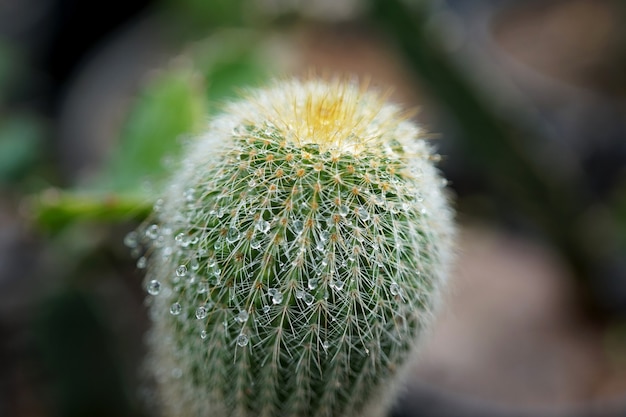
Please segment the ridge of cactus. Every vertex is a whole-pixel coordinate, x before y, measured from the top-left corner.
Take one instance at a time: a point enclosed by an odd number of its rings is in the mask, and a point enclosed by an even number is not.
[[[440,302],[452,259],[453,215],[446,197],[444,181],[433,164],[438,158],[423,134],[400,110],[361,85],[344,81],[278,81],[269,88],[249,91],[243,99],[231,103],[207,125],[206,133],[190,141],[170,184],[154,206],[154,219],[127,238],[127,244],[146,248],[137,265],[147,268],[146,286],[152,327],[148,336],[151,354],[148,362],[157,382],[159,399],[164,416],[356,416],[382,414],[392,397],[389,386],[411,357]]]

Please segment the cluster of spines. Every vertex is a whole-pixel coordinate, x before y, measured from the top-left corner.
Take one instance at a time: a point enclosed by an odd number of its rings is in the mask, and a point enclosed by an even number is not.
[[[429,204],[428,197],[441,201],[441,184],[429,162],[429,149],[393,139],[385,141],[383,149],[347,151],[314,143],[295,143],[286,139],[285,134],[270,121],[236,124],[229,136],[230,145],[213,154],[199,172],[192,170],[174,182],[168,200],[154,207],[160,221],[128,239],[131,244],[144,237],[152,251],[147,284],[156,324],[153,333],[154,367],[163,367],[161,386],[179,385],[177,414],[204,415],[209,409],[228,415],[335,416],[362,415],[361,402],[377,392],[403,361],[428,318],[445,272],[439,270],[447,255],[449,212],[431,214],[429,210],[444,210],[439,201]],[[169,341],[162,339],[169,332]]]

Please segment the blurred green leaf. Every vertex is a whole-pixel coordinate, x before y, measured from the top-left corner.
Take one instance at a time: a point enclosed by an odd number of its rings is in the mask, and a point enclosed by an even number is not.
[[[214,112],[219,109],[219,105],[226,100],[236,98],[242,88],[261,85],[268,79],[274,70],[275,63],[270,61],[264,44],[257,31],[232,30],[217,33],[196,45],[192,53],[194,60],[195,67],[202,75],[206,85],[205,93],[209,103],[209,112]]]
[[[204,116],[205,103],[199,81],[189,69],[177,69],[159,75],[152,80],[141,94],[133,107],[121,134],[119,145],[115,150],[110,161],[99,181],[95,183],[95,188],[118,193],[140,193],[146,180],[158,182],[166,175],[166,169],[163,162],[165,157],[175,158],[180,152],[181,148],[179,141],[181,135],[196,132]]]
[[[132,109],[121,133],[120,142],[103,174],[100,184],[102,189],[111,192],[136,194],[142,190],[147,179],[158,191],[158,185],[168,175],[165,159],[176,160],[182,149],[180,141],[181,135],[194,135],[201,129],[210,110],[216,110],[220,103],[235,96],[237,89],[258,83],[267,78],[268,72],[256,54],[255,45],[250,36],[226,35],[213,35],[211,42],[192,51],[193,64],[181,65],[154,78],[140,95]]]
[[[208,82],[206,90],[207,96],[212,104],[218,104],[219,101],[236,97],[238,89],[247,86],[258,84],[260,80],[265,79],[262,75],[262,70],[259,66],[259,63],[246,51],[242,51],[242,55],[236,59],[216,63],[214,67],[209,69],[207,76]],[[215,111],[216,107],[212,105],[210,110]]]
[[[196,44],[189,55],[189,62],[181,63],[153,77],[136,99],[121,131],[118,146],[112,153],[109,161],[96,181],[80,190],[44,193],[33,199],[32,210],[37,222],[48,229],[57,230],[79,219],[102,221],[114,221],[147,216],[162,183],[167,177],[172,164],[166,164],[165,160],[176,161],[183,149],[182,137],[195,135],[202,129],[209,114],[218,110],[222,103],[237,96],[237,91],[245,87],[257,85],[267,79],[271,71],[259,52],[259,37],[249,32],[226,32],[212,36],[208,41]]]
[[[78,220],[83,220],[101,222],[111,222],[127,220],[142,220],[150,214],[153,202],[144,197],[125,195],[74,192],[70,191],[65,192],[54,189],[49,189],[29,200],[29,211],[34,218],[35,222],[50,232],[56,232],[62,229]]]
[[[12,183],[17,181],[23,177],[35,163],[39,155],[39,151],[41,147],[43,130],[39,122],[31,117],[21,115],[12,117],[0,123],[0,183]]]

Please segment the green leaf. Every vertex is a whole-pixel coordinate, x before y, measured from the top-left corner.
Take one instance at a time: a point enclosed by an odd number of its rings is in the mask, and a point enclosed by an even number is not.
[[[126,193],[141,193],[147,179],[157,192],[159,185],[168,173],[165,160],[175,161],[181,153],[182,148],[180,139],[182,135],[195,135],[200,131],[210,110],[215,111],[223,101],[235,97],[237,90],[243,87],[258,84],[266,79],[269,72],[258,54],[258,44],[250,34],[244,35],[240,32],[214,35],[209,42],[200,45],[191,52],[191,63],[185,66],[179,66],[155,77],[140,94],[122,130],[119,147],[114,151],[109,164],[105,169],[98,188],[111,192]]]
[[[258,86],[264,83],[274,71],[275,63],[269,61],[266,48],[259,39],[259,33],[254,31],[229,31],[215,34],[196,47],[193,52],[195,67],[201,72],[206,84],[205,94],[209,102],[209,111],[212,113],[219,109],[221,102],[238,97],[238,91],[245,87]]]
[[[97,193],[65,192],[54,189],[49,189],[36,196],[31,197],[27,202],[29,211],[36,223],[48,231],[54,233],[77,221],[114,222],[129,220],[142,220],[150,214],[153,202],[145,198],[134,196]]]
[[[181,137],[197,135],[204,126],[209,113],[217,111],[222,103],[236,96],[239,89],[259,84],[268,78],[270,72],[267,61],[263,57],[258,35],[247,32],[224,32],[213,36],[207,41],[196,44],[189,55],[191,59],[188,64],[174,66],[153,77],[138,95],[120,132],[119,145],[112,153],[109,161],[95,181],[79,190],[43,193],[33,199],[32,214],[39,224],[49,229],[58,230],[78,220],[90,220],[110,222],[149,216],[151,207],[170,169],[165,160],[176,161],[182,151]]]
[[[175,158],[182,150],[178,139],[184,134],[194,134],[200,126],[204,113],[205,101],[197,78],[190,69],[176,69],[159,75],[152,80],[138,98],[130,113],[126,123],[122,130],[119,144],[95,188],[111,192],[141,194],[146,180],[158,182],[164,178],[167,171],[163,162],[165,157]]]

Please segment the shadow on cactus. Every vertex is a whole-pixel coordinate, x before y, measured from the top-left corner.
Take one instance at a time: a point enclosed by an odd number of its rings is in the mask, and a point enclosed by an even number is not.
[[[384,414],[392,397],[391,387],[412,354],[439,301],[452,255],[453,220],[445,195],[445,183],[432,163],[437,158],[420,130],[397,109],[363,87],[346,81],[279,81],[268,89],[251,91],[242,101],[232,103],[209,124],[205,134],[188,143],[184,158],[156,206],[153,221],[127,237],[128,246],[146,248],[138,264],[147,268],[148,303],[153,324],[149,337],[151,353],[148,363],[157,381],[164,416],[355,416]]]

